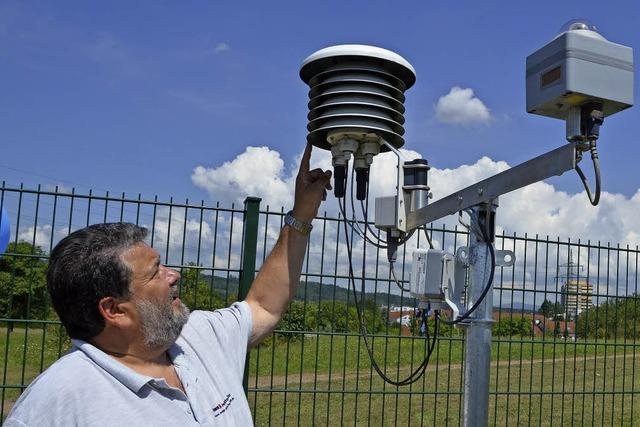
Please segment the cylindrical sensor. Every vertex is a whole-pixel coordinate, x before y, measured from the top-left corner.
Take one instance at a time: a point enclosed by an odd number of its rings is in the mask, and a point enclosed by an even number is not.
[[[355,168],[356,178],[356,200],[365,200],[367,195],[367,191],[369,180],[369,168]]]
[[[404,184],[403,189],[409,200],[405,199],[411,211],[417,210],[423,207],[427,206],[429,196],[428,177],[428,172],[430,168],[426,159],[415,159],[415,160],[403,162]]]
[[[378,137],[396,147],[401,147],[404,143],[404,92],[415,83],[415,71],[409,62],[396,53],[378,47],[363,45],[340,45],[324,48],[314,53],[304,60],[300,72],[301,79],[309,85],[308,141],[319,148],[330,149],[332,145],[329,141],[331,135],[347,135],[351,138],[361,141],[369,141],[374,138]],[[382,146],[380,151],[387,151],[386,147]]]

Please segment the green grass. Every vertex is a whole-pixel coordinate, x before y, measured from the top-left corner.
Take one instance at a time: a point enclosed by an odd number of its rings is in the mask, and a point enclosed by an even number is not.
[[[303,339],[287,341],[280,338],[253,350],[250,355],[249,398],[257,425],[334,425],[343,424],[374,425],[458,425],[461,410],[463,343],[460,337],[440,338],[424,378],[411,386],[398,388],[387,385],[372,370],[363,340],[356,335],[308,335]],[[492,350],[489,425],[633,425],[640,421],[640,374],[634,371],[640,364],[640,349],[633,342],[599,341],[595,343],[496,338]],[[19,394],[19,389],[5,386],[27,384],[66,350],[68,344],[57,325],[48,325],[45,329],[32,327],[28,329],[16,327],[10,334],[5,327],[0,329],[0,376],[4,386],[2,400],[4,417]],[[405,376],[422,361],[425,350],[425,339],[393,336],[373,338],[375,357],[390,377]]]
[[[385,384],[372,369],[362,339],[356,336],[337,335],[321,336],[296,341],[271,343],[252,352],[250,357],[249,398],[257,425],[330,425],[353,424],[362,425],[459,425],[461,411],[463,344],[459,339],[440,339],[424,378],[411,386],[398,388]],[[608,425],[633,425],[640,421],[640,373],[635,374],[635,367],[640,365],[640,350],[631,342],[600,341],[596,343],[587,343],[558,340],[498,339],[493,343],[489,410],[490,425],[589,425],[593,423]],[[424,339],[394,338],[374,340],[375,356],[390,377],[396,379],[407,375],[421,362],[424,355]]]
[[[555,373],[541,362],[499,367],[494,363],[491,374],[489,416],[489,425],[510,426],[531,426],[612,425],[634,426],[640,419],[640,401],[638,397],[638,378],[631,378],[630,365],[640,362],[638,356],[605,357],[601,355],[591,359],[585,359],[563,366],[556,366]],[[462,382],[460,366],[435,366],[428,369],[424,378],[412,386],[398,389],[385,385],[376,375],[363,375],[359,378],[334,378],[330,381],[319,381],[308,384],[288,384],[289,392],[261,390],[248,394],[257,425],[456,425],[460,423]],[[619,365],[626,361],[627,370],[617,369],[613,363],[615,359]],[[322,390],[313,394],[312,389]]]
[[[44,326],[16,327],[11,330],[5,327],[0,328],[0,379],[3,387],[0,391],[0,398],[3,416],[7,414],[8,410],[21,392],[20,386],[26,385],[64,353],[69,345],[66,335],[58,324],[49,324]]]
[[[312,373],[327,374],[331,372],[353,371],[364,366],[369,367],[369,358],[362,338],[355,334],[332,334],[308,334],[304,340],[300,339],[287,341],[283,339],[271,340],[252,351],[250,357],[251,376],[288,375],[298,373]],[[611,352],[633,351],[633,341],[596,341],[574,342],[554,339],[550,337],[546,339],[512,338],[494,337],[492,349],[492,360],[513,361],[539,359],[551,357],[570,359],[603,353],[606,346]],[[396,335],[372,337],[369,342],[373,345],[375,359],[392,370],[400,366],[409,366],[418,364],[423,360],[426,350],[426,339],[417,337],[401,337]],[[440,337],[437,342],[437,351],[432,354],[433,363],[461,363],[464,343],[461,336],[455,337]]]

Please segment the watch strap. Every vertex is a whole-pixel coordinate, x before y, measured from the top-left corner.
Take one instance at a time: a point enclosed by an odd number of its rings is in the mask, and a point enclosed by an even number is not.
[[[285,216],[284,220],[285,224],[304,235],[309,235],[313,227],[312,224],[304,222],[299,220],[293,216],[293,211],[289,211]]]

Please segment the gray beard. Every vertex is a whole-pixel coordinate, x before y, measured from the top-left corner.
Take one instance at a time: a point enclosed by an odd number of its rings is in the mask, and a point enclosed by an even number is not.
[[[134,301],[140,315],[141,329],[145,344],[148,348],[153,349],[168,347],[175,342],[188,319],[190,311],[181,301],[178,309],[173,309],[170,298],[168,303],[155,302],[150,300],[139,299]]]

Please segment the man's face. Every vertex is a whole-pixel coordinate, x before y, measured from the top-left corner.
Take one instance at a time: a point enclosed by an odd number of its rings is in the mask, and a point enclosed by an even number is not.
[[[189,309],[179,300],[177,286],[180,276],[178,272],[161,264],[159,254],[148,245],[141,243],[124,252],[122,259],[131,267],[132,275],[131,289],[132,295],[131,300],[135,307],[135,316],[145,343],[150,348],[168,347],[176,340],[189,315]]]

